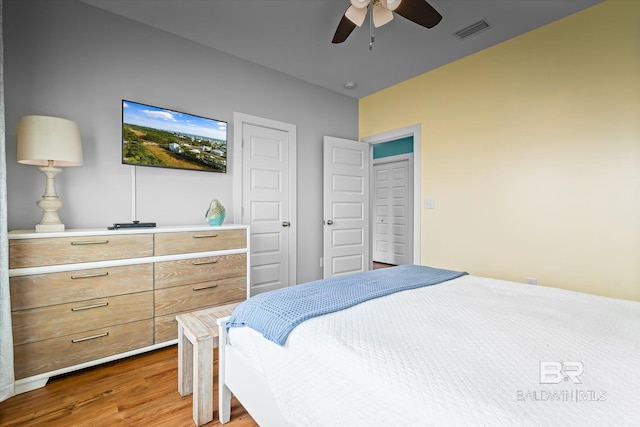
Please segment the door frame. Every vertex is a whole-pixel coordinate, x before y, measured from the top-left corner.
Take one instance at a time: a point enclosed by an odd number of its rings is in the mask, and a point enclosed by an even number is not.
[[[373,145],[407,137],[413,137],[413,208],[414,212],[413,225],[413,264],[421,264],[421,180],[421,123],[368,136],[361,138],[361,141],[369,144],[371,153],[370,157],[372,160]],[[373,234],[373,212],[370,212],[370,234]],[[370,264],[372,264],[373,249],[372,246],[372,236],[370,236]],[[373,174],[373,162],[371,162],[370,169],[371,176]],[[370,189],[370,202],[373,196],[372,187]],[[373,185],[371,178],[370,180],[370,187]]]
[[[234,223],[242,223],[243,178],[243,126],[247,124],[279,130],[289,134],[289,209],[288,216],[290,224],[288,241],[289,251],[289,281],[288,286],[297,284],[297,156],[296,152],[297,140],[297,129],[296,125],[238,112],[233,112],[233,150],[231,154],[232,159],[233,217]]]

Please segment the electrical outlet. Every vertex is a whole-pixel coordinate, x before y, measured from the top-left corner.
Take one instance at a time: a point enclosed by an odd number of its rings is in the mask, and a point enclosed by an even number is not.
[[[526,281],[527,284],[533,285],[537,285],[538,283],[537,284],[537,279],[535,278],[527,278]]]
[[[435,207],[435,200],[431,198],[426,198],[428,199],[424,199],[424,208],[427,209],[434,209]]]
[[[323,257],[320,257],[320,262],[319,262],[321,269],[323,266]]]

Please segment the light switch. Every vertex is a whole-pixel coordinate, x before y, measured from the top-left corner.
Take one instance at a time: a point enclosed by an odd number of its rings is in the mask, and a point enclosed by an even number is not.
[[[434,209],[435,207],[435,203],[434,199],[430,198],[426,198],[428,199],[424,199],[424,208],[427,209]]]

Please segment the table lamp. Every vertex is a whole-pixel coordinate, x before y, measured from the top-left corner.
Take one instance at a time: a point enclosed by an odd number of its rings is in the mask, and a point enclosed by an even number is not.
[[[83,159],[79,128],[75,122],[57,117],[32,115],[23,117],[18,121],[17,138],[17,161],[22,164],[42,166],[38,169],[46,175],[46,189],[44,195],[36,204],[43,212],[41,222],[36,225],[36,232],[53,232],[64,231],[65,227],[60,220],[58,213],[63,204],[62,200],[56,194],[54,178],[62,170],[55,166],[65,167],[82,165]]]

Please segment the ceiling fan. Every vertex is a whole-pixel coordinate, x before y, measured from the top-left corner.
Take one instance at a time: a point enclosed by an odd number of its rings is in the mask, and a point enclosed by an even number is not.
[[[332,41],[334,44],[344,42],[355,28],[362,26],[368,11],[370,15],[370,26],[371,36],[370,49],[372,48],[373,42],[372,26],[379,27],[389,22],[393,19],[393,11],[407,19],[417,24],[430,29],[440,22],[442,16],[428,3],[424,0],[350,0],[351,4],[344,14],[337,28]]]

